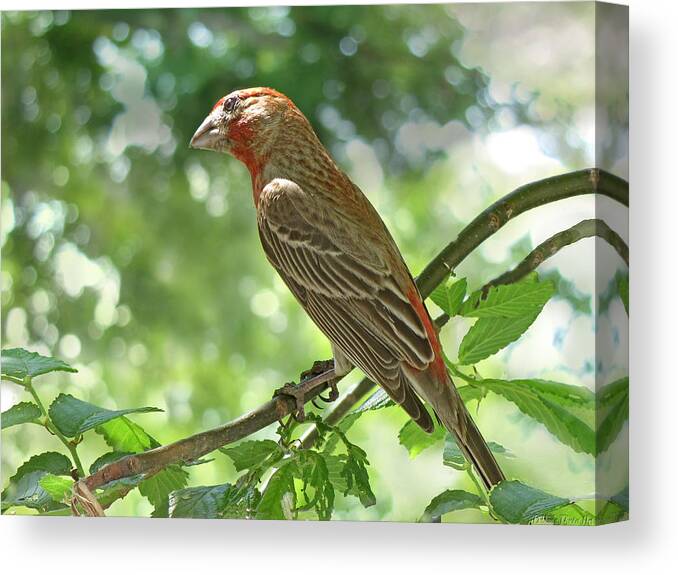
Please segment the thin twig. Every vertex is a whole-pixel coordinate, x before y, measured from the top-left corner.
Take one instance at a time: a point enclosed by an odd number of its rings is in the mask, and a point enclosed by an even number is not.
[[[601,193],[628,206],[628,184],[621,179],[596,169],[591,169],[546,179],[522,187],[490,206],[461,231],[458,237],[435,257],[417,279],[417,284],[424,299],[468,255],[487,238],[501,228],[507,221],[532,208],[565,198],[588,193]],[[145,452],[128,456],[105,466],[76,484],[75,493],[81,497],[87,493],[82,486],[91,492],[111,481],[139,474],[151,474],[171,464],[193,461],[225,445],[242,439],[293,413],[297,407],[293,398],[281,395],[235,420],[224,425]],[[336,423],[375,385],[365,378],[342,399],[328,417],[329,423]],[[342,378],[333,377],[333,369],[300,384],[304,390],[304,401],[309,402]]]
[[[486,290],[494,286],[513,283],[521,279],[534,270],[546,260],[554,255],[563,248],[585,238],[597,236],[605,240],[613,247],[628,266],[629,262],[629,252],[628,247],[620,236],[615,232],[603,221],[599,219],[591,219],[582,221],[566,230],[559,232],[540,244],[533,250],[514,268],[502,274],[485,285],[482,290]]]

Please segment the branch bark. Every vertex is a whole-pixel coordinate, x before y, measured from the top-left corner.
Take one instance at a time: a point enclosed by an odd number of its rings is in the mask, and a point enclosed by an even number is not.
[[[417,279],[417,286],[425,299],[437,285],[442,282],[457,265],[486,239],[501,228],[505,223],[527,210],[558,200],[583,194],[600,193],[628,206],[628,184],[623,180],[597,169],[589,169],[550,178],[522,186],[490,206],[461,231],[457,238],[449,244],[430,262]],[[296,403],[293,398],[281,395],[233,421],[218,427],[145,452],[128,456],[103,467],[95,473],[78,481],[75,492],[81,497],[114,480],[139,474],[151,474],[171,464],[193,461],[225,445],[242,439],[282,419],[295,411]],[[328,423],[335,424],[375,385],[365,378],[351,389],[336,405],[327,418]],[[309,402],[341,379],[330,370],[299,384],[305,402]],[[313,428],[302,439],[305,446],[311,446],[315,440]],[[96,500],[90,504],[97,506]]]

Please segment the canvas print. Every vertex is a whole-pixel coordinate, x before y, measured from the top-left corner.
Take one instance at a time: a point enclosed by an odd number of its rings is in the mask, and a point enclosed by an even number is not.
[[[210,8],[6,12],[2,14],[2,415],[2,514],[13,515],[273,520],[349,520],[593,526],[628,518],[628,13],[625,7],[592,2],[527,3]]]

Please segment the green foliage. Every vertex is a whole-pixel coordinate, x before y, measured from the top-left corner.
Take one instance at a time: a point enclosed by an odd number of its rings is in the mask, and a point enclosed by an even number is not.
[[[211,519],[220,517],[220,511],[224,506],[229,492],[233,487],[229,484],[223,484],[221,485],[194,487],[177,490],[172,493],[169,502],[169,516],[173,518],[209,518]]]
[[[445,437],[445,442],[443,452],[443,464],[450,467],[461,470],[467,465],[466,461],[457,443],[452,435],[447,433]],[[493,441],[488,441],[488,445],[490,449],[495,455],[499,455],[510,458],[515,456],[503,446]]]
[[[295,489],[293,467],[290,462],[286,462],[275,471],[269,480],[256,510],[255,519],[294,519],[297,498]]]
[[[601,388],[596,395],[597,422],[598,424],[596,436],[596,453],[600,454],[607,450],[618,435],[629,416],[629,377],[624,377]]]
[[[158,412],[163,410],[153,407],[146,407],[117,410],[110,410],[93,405],[65,394],[60,394],[49,407],[49,416],[56,427],[67,437],[74,437],[114,419],[133,413]]]
[[[553,284],[549,281],[539,282],[535,273],[522,281],[506,285],[492,286],[487,291],[479,290],[473,293],[464,303],[458,313],[465,317],[488,318],[500,317],[505,318],[517,318],[538,314],[553,295],[555,291]]]
[[[505,398],[513,403],[524,413],[542,424],[556,437],[575,451],[593,454],[595,450],[595,435],[592,428],[585,420],[586,416],[593,418],[595,406],[593,394],[586,388],[537,379],[525,380],[515,380],[483,379],[481,383],[482,387]]]
[[[554,496],[515,480],[501,482],[490,491],[490,501],[494,512],[508,523],[521,524],[527,523],[571,502],[566,499]]]
[[[463,365],[474,364],[492,355],[518,339],[532,324],[554,292],[553,283],[539,281],[536,274],[532,274],[518,283],[491,287],[487,292],[480,290],[473,293],[463,304],[459,310],[460,315],[479,318],[463,339],[459,348],[459,363]]]
[[[409,420],[401,429],[398,436],[399,443],[408,450],[409,455],[412,459],[423,451],[439,443],[445,436],[445,428],[438,424],[436,424],[432,433],[427,433],[418,425],[413,420]]]
[[[535,321],[537,314],[519,316],[513,319],[498,317],[480,318],[471,328],[462,341],[459,348],[459,362],[463,365],[469,365],[474,364],[494,354],[519,338],[530,326]]]
[[[467,282],[466,277],[454,282],[450,280],[436,287],[429,297],[434,303],[444,311],[447,315],[451,317],[457,314],[467,291]]]
[[[480,508],[484,503],[480,497],[474,494],[461,490],[447,490],[432,499],[431,503],[427,506],[420,520],[422,522],[429,522],[434,518],[455,511],[474,508]]]
[[[7,509],[14,506],[24,506],[43,512],[50,511],[60,507],[40,483],[41,479],[47,475],[60,476],[69,476],[72,465],[69,459],[60,453],[52,452],[46,452],[34,456],[24,463],[9,480],[9,484],[0,497],[3,512]]]
[[[122,416],[99,425],[95,430],[98,434],[102,435],[106,443],[113,449],[117,451],[123,452],[138,453],[160,445],[160,444],[149,435],[137,424],[133,422],[126,417]]]
[[[37,422],[41,415],[41,411],[37,405],[31,402],[20,402],[11,407],[0,415],[0,428],[5,429],[17,425],[25,423],[33,423]]]
[[[141,494],[145,496],[154,507],[152,517],[169,517],[169,497],[172,492],[179,490],[186,486],[188,479],[188,473],[178,465],[171,465],[140,482],[138,488]]]
[[[275,454],[282,458],[283,453],[279,444],[271,440],[263,440],[261,441],[245,441],[240,443],[234,447],[219,449],[225,454],[231,458],[237,471],[240,471],[258,466],[264,460]]]
[[[52,499],[55,503],[67,503],[70,498],[70,495],[74,482],[70,477],[63,477],[47,473],[40,478],[38,482],[40,486]]]
[[[56,371],[77,372],[77,370],[66,363],[60,360],[50,357],[46,357],[34,352],[30,352],[24,349],[18,348],[2,350],[1,361],[1,366],[2,376],[12,378],[18,380],[23,380],[28,377],[35,377]]]

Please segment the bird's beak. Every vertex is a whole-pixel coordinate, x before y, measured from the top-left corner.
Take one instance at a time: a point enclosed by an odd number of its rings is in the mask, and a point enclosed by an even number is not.
[[[217,150],[217,144],[221,137],[219,131],[214,122],[212,115],[211,114],[205,118],[205,119],[193,135],[190,142],[190,147],[198,149],[209,150]]]

